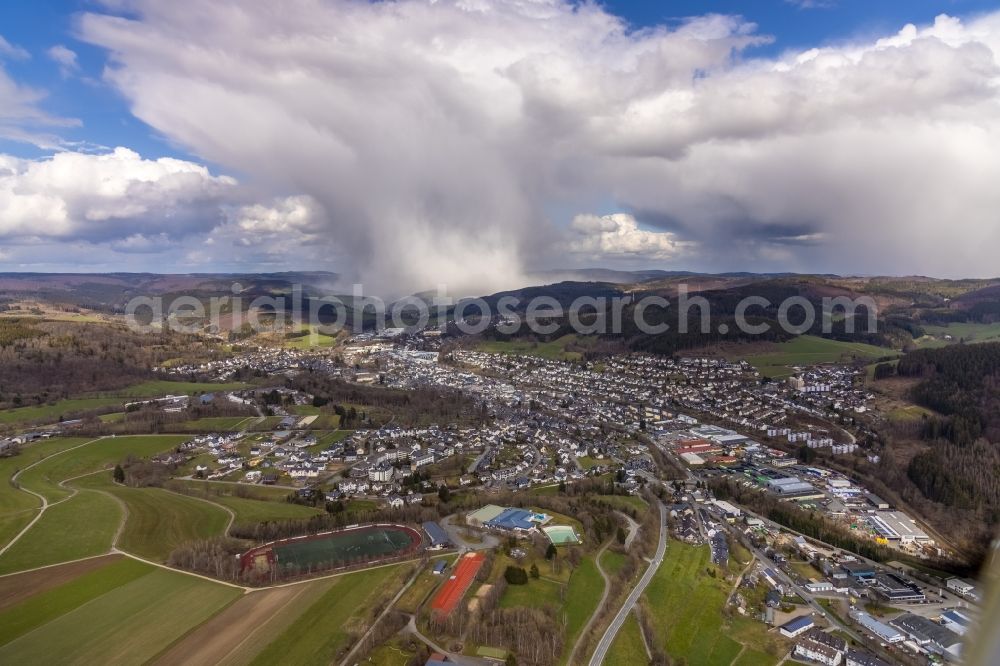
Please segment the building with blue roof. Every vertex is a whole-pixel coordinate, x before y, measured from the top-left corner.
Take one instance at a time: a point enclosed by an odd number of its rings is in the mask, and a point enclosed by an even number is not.
[[[427,535],[430,541],[429,549],[438,550],[452,545],[451,539],[443,528],[438,523],[431,521],[422,523],[422,528]]]
[[[955,610],[949,610],[941,614],[941,619],[944,626],[950,629],[960,635],[965,635],[969,629],[971,624],[970,618]]]
[[[519,508],[507,507],[499,514],[482,524],[486,527],[511,532],[524,532],[532,530],[538,525],[542,525],[549,521],[550,516]]]
[[[814,626],[814,622],[812,618],[808,616],[799,616],[787,622],[779,628],[781,634],[789,638],[794,638],[804,633]]]
[[[527,531],[534,528],[535,524],[531,519],[533,515],[532,512],[522,509],[514,508],[507,508],[500,514],[485,524],[491,528],[509,531]]]

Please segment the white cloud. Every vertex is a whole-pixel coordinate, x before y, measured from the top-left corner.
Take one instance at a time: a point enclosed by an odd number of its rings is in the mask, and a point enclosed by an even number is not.
[[[54,148],[60,144],[58,137],[53,134],[51,130],[79,125],[78,120],[56,117],[42,110],[39,105],[46,95],[43,91],[20,85],[10,78],[0,64],[0,138],[31,143],[46,149]]]
[[[310,197],[301,195],[287,197],[274,202],[270,205],[258,204],[242,207],[235,216],[238,227],[249,234],[258,235],[265,235],[295,233],[313,233],[321,230],[320,220],[321,216],[317,202]]]
[[[5,57],[18,60],[22,60],[30,58],[30,54],[24,49],[7,41],[1,34],[0,36],[0,57]]]
[[[753,25],[734,17],[709,15],[675,26],[634,31],[597,5],[556,0],[451,0],[380,3],[302,0],[276,6],[269,3],[126,0],[118,3],[131,18],[86,13],[80,21],[80,36],[112,52],[107,78],[128,97],[135,115],[202,158],[241,173],[269,192],[300,192],[313,198],[320,223],[367,280],[417,291],[446,277],[483,290],[517,280],[524,263],[559,262],[549,254],[562,235],[547,222],[553,208],[591,209],[611,197],[645,226],[660,225],[679,242],[697,242],[697,261],[732,268],[980,274],[995,272],[1000,154],[990,148],[1000,144],[1000,12],[964,23],[948,17],[877,40],[792,52],[773,59],[744,59],[743,50],[767,40]],[[607,233],[649,239],[620,225]],[[268,215],[251,215],[256,224],[271,225]]]
[[[77,58],[77,54],[66,46],[60,44],[52,47],[47,50],[48,57],[58,65],[60,72],[63,77],[67,77],[75,73],[79,70],[79,64]]]
[[[63,152],[36,161],[0,154],[0,262],[9,267],[34,270],[64,270],[88,265],[92,270],[195,271],[286,269],[290,266],[316,268],[338,257],[324,232],[321,207],[308,196],[277,197],[255,204],[256,194],[230,177],[212,174],[204,165],[172,158],[146,159],[131,150],[119,148],[102,154]]]
[[[598,259],[614,259],[667,260],[675,258],[682,250],[690,249],[691,244],[679,242],[675,235],[667,232],[654,232],[641,229],[633,216],[629,214],[618,213],[602,216],[583,214],[575,216],[569,228],[578,236],[569,243],[570,252]]]
[[[147,160],[126,148],[117,148],[113,152],[99,155],[67,152],[58,153],[48,159],[30,161],[0,154],[0,238],[10,240],[52,239],[118,242],[128,246],[129,240],[160,234],[177,237],[206,231],[223,219],[222,207],[235,196],[236,181],[226,176],[214,176],[202,165],[170,158]]]
[[[834,7],[836,4],[835,0],[784,0],[789,4],[796,6],[802,9],[822,9]]]

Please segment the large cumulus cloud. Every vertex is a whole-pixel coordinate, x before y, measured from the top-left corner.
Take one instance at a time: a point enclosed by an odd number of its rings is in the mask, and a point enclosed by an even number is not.
[[[0,238],[11,239],[50,238],[64,240],[114,241],[148,232],[176,236],[205,231],[221,222],[222,210],[237,182],[227,176],[214,176],[203,166],[187,161],[169,158],[147,160],[124,147],[105,154],[60,152],[48,159],[30,161],[0,154]]]
[[[404,0],[374,4],[357,0],[299,0],[283,3],[116,0],[107,13],[85,14],[78,23],[80,36],[112,53],[106,78],[123,92],[137,116],[196,154],[276,191],[301,192],[316,200],[325,224],[316,238],[349,254],[359,275],[380,286],[418,290],[440,282],[483,289],[516,281],[525,264],[560,262],[549,253],[582,241],[551,223],[557,209],[588,214],[612,198],[636,225],[617,226],[652,258],[663,258],[665,247],[688,248],[676,260],[684,266],[955,274],[994,272],[1000,173],[999,14],[963,22],[943,16],[926,28],[907,26],[895,35],[758,59],[745,56],[748,48],[766,41],[755,26],[735,17],[707,15],[675,26],[635,31],[597,5],[556,0]]]
[[[212,174],[205,165],[173,158],[147,159],[124,147],[98,154],[63,151],[42,159],[27,159],[0,154],[0,247],[5,248],[0,260],[25,267],[83,265],[115,269],[202,270],[285,266],[292,257],[320,265],[308,247],[314,243],[321,213],[315,201],[304,195],[258,199],[258,193],[243,187],[232,177]],[[128,255],[157,255],[153,260],[146,257],[131,260]]]

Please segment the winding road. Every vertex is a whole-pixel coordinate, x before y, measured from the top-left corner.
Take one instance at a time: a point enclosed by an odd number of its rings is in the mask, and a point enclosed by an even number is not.
[[[658,501],[660,516],[660,526],[659,541],[656,553],[650,565],[615,616],[599,643],[589,662],[589,666],[601,666],[605,659],[612,643],[642,594],[653,578],[665,555],[667,544],[667,531],[666,522],[667,512],[666,507],[663,503]]]

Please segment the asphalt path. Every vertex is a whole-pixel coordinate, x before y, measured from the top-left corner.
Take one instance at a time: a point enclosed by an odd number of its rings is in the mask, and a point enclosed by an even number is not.
[[[590,661],[590,666],[600,666],[604,661],[614,639],[658,569],[664,558],[667,544],[666,507],[662,502],[658,502],[660,514],[660,528],[659,541],[656,553],[649,566],[616,615],[600,641]]]

